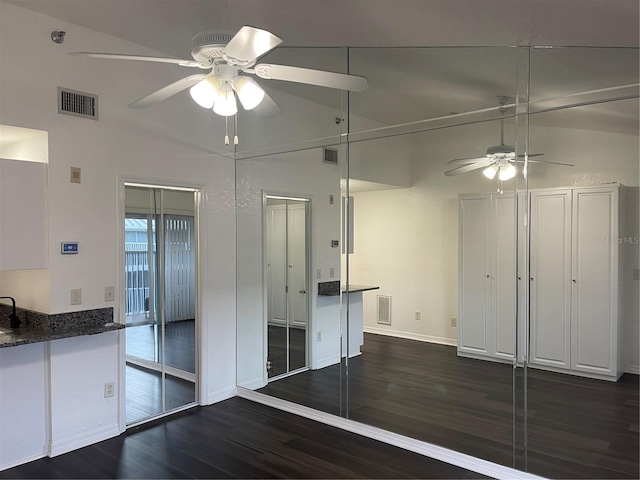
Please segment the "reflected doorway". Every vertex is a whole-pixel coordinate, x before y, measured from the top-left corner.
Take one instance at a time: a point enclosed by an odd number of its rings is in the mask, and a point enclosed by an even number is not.
[[[310,203],[308,199],[267,195],[265,210],[266,289],[267,313],[267,378],[272,380],[308,369],[309,291],[309,251],[308,240]]]
[[[163,187],[125,185],[124,245],[126,346],[126,424],[137,424],[196,404],[196,234],[196,191]]]

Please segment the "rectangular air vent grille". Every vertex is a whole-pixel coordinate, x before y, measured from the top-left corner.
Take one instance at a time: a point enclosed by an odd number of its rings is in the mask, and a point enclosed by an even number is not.
[[[98,120],[98,99],[97,95],[94,95],[62,88],[58,86],[58,113],[63,114]]]
[[[333,165],[338,165],[338,151],[333,149],[328,148],[324,148],[323,151],[323,161],[326,163],[335,164]]]
[[[377,324],[391,325],[391,296],[383,295],[377,295],[378,302],[377,311]]]

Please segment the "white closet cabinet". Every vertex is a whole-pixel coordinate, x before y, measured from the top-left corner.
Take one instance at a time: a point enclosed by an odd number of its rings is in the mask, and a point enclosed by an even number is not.
[[[538,191],[532,193],[531,328],[531,364],[552,369],[569,370],[577,374],[615,381],[621,375],[623,367],[619,325],[622,285],[623,257],[619,239],[623,237],[620,219],[625,217],[619,205],[624,205],[625,189],[621,185]]]
[[[464,356],[512,360],[515,353],[516,325],[516,307],[515,214],[515,200],[513,194],[497,195],[459,195],[459,257],[458,354]]]

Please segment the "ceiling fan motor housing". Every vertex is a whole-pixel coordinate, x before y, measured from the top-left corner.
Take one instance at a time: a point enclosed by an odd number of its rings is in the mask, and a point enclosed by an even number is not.
[[[515,148],[514,146],[506,145],[498,145],[500,146],[495,146],[487,148],[487,156],[492,155],[502,154],[505,155],[510,154],[514,154],[515,152]]]
[[[208,31],[199,33],[192,38],[192,50],[191,54],[194,60],[207,64],[213,63],[214,60],[220,58],[225,47],[233,37],[232,33],[216,31]]]

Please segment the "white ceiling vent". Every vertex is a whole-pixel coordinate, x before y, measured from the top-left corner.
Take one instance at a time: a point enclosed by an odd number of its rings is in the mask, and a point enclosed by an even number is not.
[[[324,163],[330,163],[328,164],[338,165],[338,151],[334,149],[328,148],[324,148],[323,151],[323,159]]]
[[[383,295],[377,295],[378,302],[377,309],[377,324],[391,325],[391,296]]]
[[[98,99],[97,95],[94,95],[58,87],[58,113],[97,120],[98,120]]]

